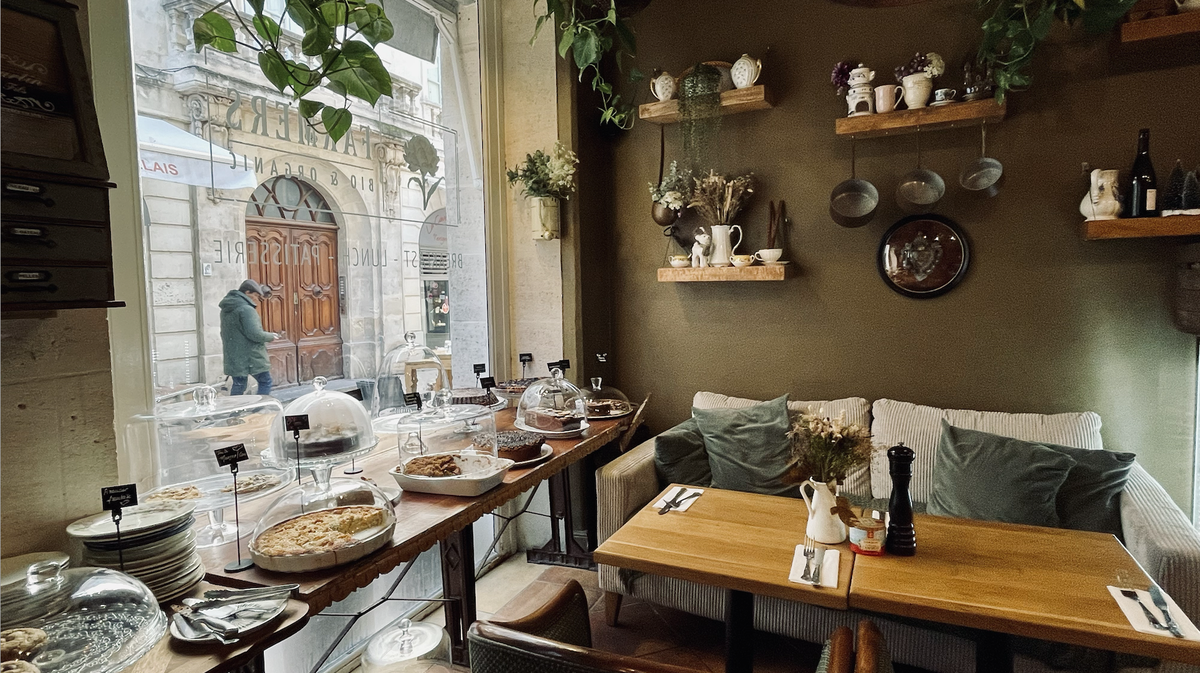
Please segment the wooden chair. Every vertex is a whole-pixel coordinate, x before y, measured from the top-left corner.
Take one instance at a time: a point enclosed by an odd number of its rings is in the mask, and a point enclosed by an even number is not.
[[[698,673],[690,669],[592,649],[588,604],[583,588],[577,581],[572,580],[549,602],[531,614],[515,620],[498,622],[479,620],[470,627],[467,635],[472,673],[590,673],[595,672],[628,673]]]
[[[628,449],[633,440],[634,435],[638,429],[644,422],[644,414],[652,394],[648,394],[635,413],[629,425],[620,437],[619,444],[619,453],[624,454]]]

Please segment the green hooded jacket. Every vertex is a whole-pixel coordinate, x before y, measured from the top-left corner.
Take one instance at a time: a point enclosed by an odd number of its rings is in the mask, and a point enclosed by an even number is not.
[[[238,290],[232,290],[219,302],[221,331],[224,359],[224,374],[232,376],[248,376],[271,370],[265,344],[276,339],[274,335],[263,330],[261,320],[256,311],[256,305],[250,297]]]

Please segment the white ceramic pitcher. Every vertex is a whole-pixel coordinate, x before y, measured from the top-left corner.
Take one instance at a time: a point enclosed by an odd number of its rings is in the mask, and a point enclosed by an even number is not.
[[[742,240],[742,231],[739,225],[711,225],[712,251],[709,264],[714,267],[730,266],[730,258],[736,251]],[[731,234],[735,229],[737,234],[737,243],[731,243]]]
[[[800,485],[800,491],[809,512],[806,528],[806,535],[821,544],[839,544],[847,538],[847,527],[832,510],[836,505],[836,484],[829,484],[809,479]],[[812,496],[807,492],[806,487],[812,489]]]

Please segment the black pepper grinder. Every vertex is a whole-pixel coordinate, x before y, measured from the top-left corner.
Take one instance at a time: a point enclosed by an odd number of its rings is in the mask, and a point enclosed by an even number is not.
[[[913,508],[909,488],[912,475],[912,463],[915,457],[913,450],[901,443],[888,450],[889,470],[893,486],[889,502],[889,523],[886,537],[885,548],[888,553],[901,556],[913,556],[916,551],[916,539],[913,521]]]

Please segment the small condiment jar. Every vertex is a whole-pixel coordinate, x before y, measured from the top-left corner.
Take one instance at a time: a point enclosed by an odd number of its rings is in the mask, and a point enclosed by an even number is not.
[[[884,546],[886,531],[883,521],[868,517],[860,517],[853,520],[852,525],[849,530],[849,538],[851,550],[857,554],[876,556],[884,555]]]

